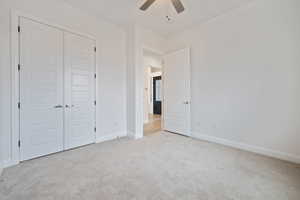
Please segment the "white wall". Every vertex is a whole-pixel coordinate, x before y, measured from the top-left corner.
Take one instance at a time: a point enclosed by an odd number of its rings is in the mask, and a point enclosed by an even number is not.
[[[169,51],[191,45],[192,83],[192,130],[195,137],[214,141],[289,160],[300,162],[300,148],[299,144],[300,138],[300,45],[300,0],[259,0],[241,8],[211,20],[195,28],[172,37],[169,41]]]
[[[28,0],[24,1],[20,0],[0,0],[0,7],[0,74],[1,78],[0,93],[1,111],[0,122],[1,134],[3,139],[0,146],[4,148],[3,157],[6,166],[13,162],[11,156],[11,141],[10,134],[11,130],[10,123],[11,125],[10,99],[11,95],[10,64],[10,10],[13,9],[41,18],[45,20],[68,28],[80,32],[95,36],[97,40],[97,44],[98,48],[97,55],[98,64],[97,68],[98,72],[98,92],[99,96],[97,106],[97,138],[99,141],[119,135],[126,134],[126,40],[126,35],[124,31],[115,26],[72,7],[59,0]]]
[[[144,66],[159,68],[163,67],[162,66],[162,58],[157,56],[158,57],[149,55],[144,55]]]
[[[3,78],[2,77],[2,68],[0,68],[0,101],[0,178],[3,170],[3,163],[4,159],[3,155],[4,145],[3,134],[5,129],[4,122],[2,119],[3,117],[3,105],[2,107],[4,100],[3,102],[2,93],[2,85],[5,83]],[[3,60],[0,52],[0,66],[2,66],[3,62]],[[0,34],[0,44],[2,44],[2,38]],[[0,50],[1,52],[1,47]]]
[[[127,47],[128,52],[127,81],[127,118],[127,124],[129,135],[135,138],[139,138],[143,137],[143,114],[144,116],[143,107],[143,96],[144,83],[143,76],[144,72],[143,59],[143,50],[147,49],[154,52],[159,54],[163,54],[166,50],[166,42],[165,38],[151,31],[140,27],[134,26],[128,28],[127,35],[128,40]]]
[[[3,156],[3,142],[2,144],[3,141],[1,131],[0,134],[0,177],[1,177],[3,170],[3,159],[4,161]],[[1,130],[2,125],[0,122],[0,132]]]
[[[128,136],[133,137],[135,137],[135,132],[136,127],[135,118],[136,102],[136,98],[135,94],[136,94],[135,88],[136,80],[135,73],[136,69],[136,62],[135,64],[136,56],[136,30],[135,26],[129,26],[126,32],[127,43],[127,126]]]

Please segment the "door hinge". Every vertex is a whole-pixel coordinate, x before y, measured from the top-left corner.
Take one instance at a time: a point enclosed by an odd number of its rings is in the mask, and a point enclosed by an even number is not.
[[[96,132],[96,126],[94,129],[94,132]]]
[[[21,30],[20,27],[21,26],[18,26],[18,30],[19,34]]]
[[[94,76],[95,80],[97,76],[95,72]]]
[[[18,65],[18,70],[19,72],[21,67],[19,63]]]
[[[21,105],[20,101],[19,103],[18,101],[18,109],[20,109]]]
[[[96,106],[96,101],[94,101],[94,105]]]
[[[18,147],[22,146],[21,145],[21,141],[19,139],[18,143]]]
[[[97,48],[95,46],[94,49],[95,53],[97,50]]]

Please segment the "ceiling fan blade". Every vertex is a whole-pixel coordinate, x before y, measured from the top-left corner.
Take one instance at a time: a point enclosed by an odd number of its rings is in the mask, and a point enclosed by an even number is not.
[[[184,11],[185,9],[181,1],[179,0],[171,0],[178,14]]]
[[[150,7],[156,0],[148,0],[139,8],[144,11]]]

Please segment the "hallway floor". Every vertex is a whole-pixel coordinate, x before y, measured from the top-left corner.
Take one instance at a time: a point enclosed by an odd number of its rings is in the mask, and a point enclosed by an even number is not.
[[[24,162],[19,165],[5,169],[0,182],[0,200],[90,200],[94,199],[109,200],[209,200],[300,200],[300,166],[290,163],[219,145],[164,132],[160,132],[149,135],[139,140],[132,140],[125,138],[93,145]]]
[[[145,124],[144,125],[144,136],[146,136],[161,131],[161,115],[159,115],[149,114],[149,122]]]

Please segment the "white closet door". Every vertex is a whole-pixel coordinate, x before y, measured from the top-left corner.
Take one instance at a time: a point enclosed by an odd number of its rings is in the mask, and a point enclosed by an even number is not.
[[[95,99],[95,80],[94,76],[95,70],[95,54],[94,49],[95,45],[95,41],[70,33],[64,33],[65,69],[65,101],[66,105],[65,114],[65,148],[68,149],[88,144],[95,142],[95,107],[94,103]]]
[[[189,136],[190,134],[190,58],[189,49],[187,48],[169,54],[164,56],[164,74],[163,78],[164,84],[164,108],[163,112],[164,116],[164,130]]]
[[[63,32],[57,29],[24,18],[20,18],[21,33],[20,34],[20,62],[21,66],[20,75],[20,100],[21,104],[20,113],[20,139],[21,143],[20,150],[21,161],[49,154],[63,150],[63,61]]]

